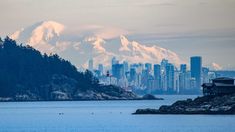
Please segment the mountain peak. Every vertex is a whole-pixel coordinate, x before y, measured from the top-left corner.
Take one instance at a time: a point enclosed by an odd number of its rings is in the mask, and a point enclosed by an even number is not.
[[[123,51],[130,51],[130,49],[128,47],[129,43],[130,43],[128,39],[123,35],[120,35],[121,44],[121,48],[118,50]]]
[[[105,44],[105,40],[100,37],[96,36],[92,36],[90,37],[86,37],[84,40],[84,41],[89,43],[93,45],[93,47],[98,53],[102,53],[106,51],[104,47],[103,48],[103,44]]]
[[[212,68],[213,69],[217,71],[218,70],[222,70],[223,69],[222,66],[221,66],[218,64],[214,62],[211,64]]]
[[[52,53],[54,48],[53,47],[50,43],[51,43],[51,40],[58,38],[62,33],[64,31],[65,27],[64,25],[54,21],[41,21],[25,28],[23,28],[17,31],[10,35],[10,39],[11,38],[21,43],[25,43],[30,45],[44,53]]]
[[[64,30],[65,26],[57,22],[53,21],[42,21],[25,28],[23,28],[17,31],[10,35],[10,39],[11,38],[15,40],[19,40],[23,42],[26,42],[30,44],[36,44],[42,41],[46,41],[51,39],[51,38],[55,36],[59,36]]]
[[[53,21],[44,21],[32,31],[32,35],[30,39],[29,38],[29,43],[38,43],[42,41],[49,40],[55,36],[59,36],[64,29],[64,25],[61,24],[57,22]]]
[[[162,59],[167,59],[178,66],[182,62],[178,55],[172,51],[159,47],[155,45],[150,46],[140,43],[136,41],[130,41],[126,36],[122,35],[116,38],[110,39],[102,39],[104,38],[94,34],[90,35],[85,35],[79,38],[70,37],[70,34],[62,34],[65,28],[65,26],[57,22],[53,21],[43,21],[33,25],[20,30],[15,32],[11,37],[21,43],[25,43],[35,48],[43,53],[57,53],[66,58],[70,60],[78,66],[82,65],[87,64],[88,59],[92,57],[94,60],[94,65],[102,64],[106,66],[110,64],[112,57],[117,57],[121,61],[127,61],[131,63],[136,63],[140,62],[144,63],[148,62],[155,63],[160,63]],[[79,60],[75,59],[79,57]],[[67,57],[71,54],[72,56]]]

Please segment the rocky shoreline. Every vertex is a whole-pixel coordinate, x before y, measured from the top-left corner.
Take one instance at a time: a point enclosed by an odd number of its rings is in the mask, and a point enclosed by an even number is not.
[[[235,94],[230,94],[232,95],[214,96],[204,96],[195,98],[194,100],[190,99],[177,101],[171,105],[164,105],[162,106],[158,109],[149,109],[151,108],[143,109],[137,109],[135,113],[132,114],[219,114],[223,115],[228,114],[235,114]]]
[[[136,95],[131,92],[124,92],[123,94],[119,94],[119,96],[111,96],[104,93],[96,93],[92,91],[86,91],[88,92],[78,94],[76,97],[70,97],[65,93],[59,92],[55,92],[59,95],[54,96],[51,99],[47,100],[41,98],[36,96],[37,95],[29,94],[17,95],[14,97],[0,97],[0,102],[28,102],[45,101],[94,101],[117,100],[163,100],[163,98],[159,98],[149,94],[147,94],[141,97]]]

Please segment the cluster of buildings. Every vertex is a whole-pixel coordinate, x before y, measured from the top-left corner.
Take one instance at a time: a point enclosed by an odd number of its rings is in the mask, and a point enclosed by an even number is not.
[[[111,67],[105,70],[103,65],[99,64],[97,69],[93,69],[93,59],[89,60],[88,69],[99,79],[100,83],[107,85],[111,84],[113,85],[117,85],[127,90],[131,91],[135,91],[147,93],[160,94],[200,94],[202,90],[201,89],[201,85],[204,83],[209,83],[211,79],[215,78],[215,73],[210,71],[207,67],[202,67],[202,58],[199,56],[194,56],[190,58],[190,70],[188,64],[181,64],[179,69],[167,60],[163,59],[160,64],[142,63],[138,63],[130,64],[126,61],[121,63],[114,57],[111,62]]]

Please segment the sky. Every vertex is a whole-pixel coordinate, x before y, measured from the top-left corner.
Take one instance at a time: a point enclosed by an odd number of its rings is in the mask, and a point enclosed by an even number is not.
[[[188,60],[190,56],[198,55],[203,57],[203,65],[209,65],[213,63],[217,63],[225,69],[235,69],[235,63],[232,58],[235,54],[235,0],[88,0],[7,0],[1,0],[0,9],[0,36],[3,37],[14,32],[20,28],[29,26],[40,21],[49,20],[53,20],[61,23],[69,27],[73,27],[68,31],[75,34],[84,29],[90,28],[91,30],[97,27],[106,27],[105,30],[109,30],[103,36],[107,37],[107,39],[122,34],[127,35],[130,39],[138,41],[147,45],[157,45],[171,50],[175,52],[181,57],[186,60]]]

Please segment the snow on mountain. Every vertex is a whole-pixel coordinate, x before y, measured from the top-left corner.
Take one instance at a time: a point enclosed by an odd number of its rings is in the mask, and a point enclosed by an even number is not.
[[[218,64],[214,62],[211,64],[212,69],[215,70],[222,70],[223,69],[222,66],[221,66]]]
[[[118,50],[121,51],[130,51],[130,49],[128,47],[130,42],[128,40],[125,36],[121,35],[120,38],[122,47]]]
[[[92,36],[94,37],[89,37],[85,38],[85,40],[84,41],[92,44],[94,49],[99,53],[102,53],[106,51],[103,47],[102,45],[105,43],[105,40],[96,36]]]
[[[50,41],[54,38],[59,37],[60,35],[63,31],[65,27],[65,26],[61,24],[54,21],[42,21],[44,22],[40,22],[26,28],[23,28],[13,33],[10,37],[11,38],[18,41],[22,43],[26,43],[31,46],[43,52],[48,53],[54,52],[55,48]]]
[[[67,37],[66,40],[63,33],[65,29],[65,26],[57,22],[51,21],[45,21],[33,25],[23,29],[17,31],[10,36],[11,38],[16,40],[22,43],[26,43],[44,53],[57,53],[64,58],[69,60],[76,65],[79,66],[87,67],[88,61],[89,59],[93,58],[95,66],[102,64],[106,66],[109,66],[113,57],[115,57],[121,61],[127,61],[131,63],[144,63],[148,62],[153,63],[159,63],[163,58],[168,59],[172,63],[178,66],[183,62],[176,53],[167,49],[162,48],[155,45],[153,46],[148,46],[139,43],[135,41],[131,41],[126,37],[123,34],[116,38],[108,39],[107,40],[95,34],[90,34],[87,36],[78,37],[74,39],[74,37]],[[73,34],[69,36],[74,36]]]
[[[39,24],[41,25],[37,27],[33,30],[30,38],[29,41],[30,44],[37,44],[43,41],[47,41],[51,39],[56,36],[59,36],[64,29],[64,25],[61,24],[53,21],[46,21]]]

